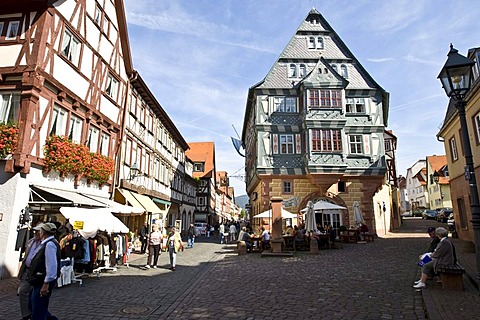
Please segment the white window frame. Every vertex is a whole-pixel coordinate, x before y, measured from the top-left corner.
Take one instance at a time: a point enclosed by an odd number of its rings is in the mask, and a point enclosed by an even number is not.
[[[99,4],[97,4],[95,9],[94,18],[94,22],[99,26],[101,26],[102,16],[103,11],[102,10]]]
[[[305,77],[307,72],[307,68],[305,64],[300,64],[299,67],[299,77],[303,78],[304,77]]]
[[[316,48],[316,42],[315,37],[311,36],[308,39],[308,49],[312,49],[312,50]]]
[[[454,161],[458,160],[458,150],[455,137],[452,137],[449,141],[450,148],[452,160]]]
[[[21,97],[19,93],[11,92],[0,92],[0,123],[4,123],[15,122],[15,124],[18,120],[20,105]]]
[[[103,132],[101,133],[100,142],[100,153],[105,156],[107,157],[109,156],[110,142],[110,137],[107,133]]]
[[[296,64],[292,63],[290,63],[288,67],[288,78],[296,78],[297,76],[297,68]]]
[[[295,153],[294,142],[294,135],[292,134],[282,134],[280,135],[279,136],[279,150],[280,154],[293,154]]]
[[[275,96],[273,99],[274,108],[273,112],[293,113],[297,112],[296,99],[296,97],[286,96]]]
[[[100,132],[99,128],[98,128],[94,126],[90,126],[89,129],[89,133],[87,143],[87,147],[89,148],[90,152],[96,153],[98,151],[99,141]]]
[[[336,230],[342,225],[341,216],[341,214],[337,212],[339,211],[337,210],[326,210],[324,214],[323,212],[322,219],[323,217],[323,223],[328,225],[332,225],[332,228]]]
[[[64,30],[64,34],[63,41],[61,47],[61,53],[65,58],[71,62],[76,66],[78,66],[81,46],[81,43],[79,39],[75,37],[73,33],[68,29],[67,28]]]
[[[476,134],[477,144],[480,144],[480,112],[474,116],[474,123],[475,129],[474,127]]]
[[[340,67],[340,75],[346,79],[348,79],[348,70],[347,65],[343,64]]]
[[[319,36],[316,39],[316,49],[319,50],[324,49],[324,41],[323,37]]]
[[[68,111],[64,108],[56,104],[55,104],[52,111],[52,118],[50,131],[50,135],[64,136],[66,135]]]
[[[204,172],[205,168],[205,164],[202,162],[195,162],[193,165],[193,171],[196,172]]]
[[[361,135],[349,135],[349,146],[350,154],[362,154],[364,153],[363,142],[363,136]]]
[[[117,99],[118,85],[119,82],[110,72],[107,77],[107,80],[105,89],[105,93],[113,99],[115,100]]]
[[[8,23],[7,32],[6,30],[5,40],[16,40],[20,26],[20,21],[11,21]]]
[[[351,114],[362,114],[366,113],[366,111],[365,98],[347,98],[346,101],[346,113]]]
[[[74,143],[79,144],[81,143],[81,139],[83,126],[83,120],[79,117],[75,115],[72,114],[70,117],[70,126],[69,130],[68,139]]]

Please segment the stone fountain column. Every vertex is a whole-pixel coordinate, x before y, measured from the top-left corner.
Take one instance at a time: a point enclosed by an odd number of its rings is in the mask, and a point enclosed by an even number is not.
[[[282,245],[284,242],[282,235],[282,215],[281,217],[282,203],[283,199],[280,197],[272,197],[270,201],[271,201],[272,215],[272,224],[271,237],[272,253],[282,253]]]

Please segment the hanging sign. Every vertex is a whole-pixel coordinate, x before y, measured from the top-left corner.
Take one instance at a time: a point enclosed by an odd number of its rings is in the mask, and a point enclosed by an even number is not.
[[[74,221],[74,223],[73,228],[77,230],[83,230],[84,222],[85,221]]]

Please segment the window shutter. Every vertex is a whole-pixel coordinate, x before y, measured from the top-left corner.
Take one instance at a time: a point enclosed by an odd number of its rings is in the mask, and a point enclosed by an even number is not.
[[[302,151],[301,144],[301,135],[299,134],[295,134],[296,153],[299,154],[303,153],[300,151]]]
[[[273,134],[271,135],[273,147],[273,154],[277,154],[279,153],[278,146],[278,136],[277,134]]]
[[[369,137],[368,135],[364,135],[363,137],[364,153],[368,155],[369,153],[370,155],[370,148]]]

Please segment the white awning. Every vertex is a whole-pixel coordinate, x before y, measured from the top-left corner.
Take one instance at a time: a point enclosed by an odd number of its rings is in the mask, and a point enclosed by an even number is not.
[[[104,203],[100,202],[74,191],[70,191],[35,185],[31,187],[47,193],[53,198],[61,198],[66,200],[70,202],[74,205],[80,205],[96,207],[103,207],[107,206]],[[59,201],[51,201],[45,197],[45,203],[54,203]]]
[[[89,197],[97,201],[104,203],[109,208],[112,213],[123,214],[132,215],[139,214],[143,214],[145,211],[143,207],[137,207],[125,205],[106,198],[88,194],[82,194],[88,197]]]
[[[128,190],[120,188],[116,188],[119,192],[125,199],[127,203],[134,207],[145,210],[144,206],[134,197],[133,197],[132,193]]]
[[[141,204],[148,212],[155,213],[162,213],[162,211],[153,201],[150,197],[143,195],[138,194],[133,192],[130,193],[141,203]]]

